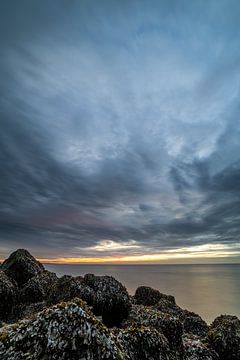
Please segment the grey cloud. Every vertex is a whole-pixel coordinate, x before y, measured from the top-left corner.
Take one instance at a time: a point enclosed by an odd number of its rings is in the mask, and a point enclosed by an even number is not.
[[[39,256],[65,256],[100,255],[94,248],[102,239],[125,243],[134,240],[139,247],[126,250],[128,254],[142,254],[210,243],[234,244],[238,242],[240,228],[238,224],[240,206],[239,199],[240,168],[239,163],[239,68],[237,64],[239,55],[237,38],[232,36],[240,31],[237,16],[238,3],[232,0],[226,17],[226,1],[213,1],[204,7],[201,1],[190,4],[187,0],[181,8],[178,2],[153,2],[151,7],[147,1],[116,2],[112,0],[100,2],[55,1],[36,3],[25,1],[1,2],[1,44],[3,55],[0,60],[1,83],[0,88],[0,170],[0,256],[17,247],[35,249]],[[220,33],[213,32],[213,23]]]

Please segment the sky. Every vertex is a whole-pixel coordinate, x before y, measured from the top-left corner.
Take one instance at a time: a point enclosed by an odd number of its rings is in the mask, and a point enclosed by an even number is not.
[[[0,260],[18,248],[26,248],[42,261],[49,262],[189,263],[214,262],[240,263],[240,45],[239,0],[184,1],[144,0],[50,0],[35,1],[29,0],[1,0],[0,5],[0,127]]]

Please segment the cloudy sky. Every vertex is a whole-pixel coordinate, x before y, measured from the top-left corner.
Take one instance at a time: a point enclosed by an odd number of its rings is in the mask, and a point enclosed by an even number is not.
[[[200,262],[240,262],[240,45],[239,1],[225,0],[206,1],[122,0],[53,0],[49,1],[15,0],[1,0],[0,5],[0,38],[1,46],[0,69],[0,260],[19,247],[29,249],[37,258],[55,261]]]

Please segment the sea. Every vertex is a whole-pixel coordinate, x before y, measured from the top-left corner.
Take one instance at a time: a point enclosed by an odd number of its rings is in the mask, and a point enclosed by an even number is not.
[[[230,314],[240,317],[240,264],[182,265],[116,265],[64,264],[44,264],[47,269],[54,272],[59,276],[67,274],[75,276],[90,273],[97,275],[111,275],[125,285],[131,295],[133,295],[137,287],[143,285],[153,287],[163,293],[174,295],[176,299],[177,304],[183,308],[194,312],[198,314],[209,324],[220,314]]]

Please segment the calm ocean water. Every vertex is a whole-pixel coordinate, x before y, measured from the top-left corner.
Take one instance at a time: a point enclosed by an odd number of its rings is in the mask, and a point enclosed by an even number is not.
[[[134,294],[137,287],[141,285],[145,285],[153,287],[164,293],[174,295],[178,304],[182,307],[195,312],[199,314],[209,323],[217,316],[221,314],[230,314],[240,316],[240,264],[202,265],[86,265],[70,264],[58,265],[46,264],[45,266],[48,270],[56,272],[59,277],[65,274],[75,275],[83,275],[87,273],[93,273],[97,275],[112,275],[126,286],[130,294]]]

